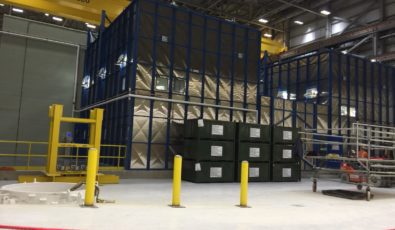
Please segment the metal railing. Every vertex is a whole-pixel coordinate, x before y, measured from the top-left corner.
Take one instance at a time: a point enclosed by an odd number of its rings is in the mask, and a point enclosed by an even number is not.
[[[48,157],[48,153],[36,153],[32,150],[36,147],[47,148],[49,142],[27,141],[0,140],[0,164],[0,169],[23,170],[45,170],[46,166],[46,163],[39,165],[33,165],[32,160],[36,158],[42,159],[46,159]],[[116,150],[111,154],[100,155],[100,160],[113,159],[115,160],[115,165],[114,163],[108,166],[99,166],[99,170],[123,170],[124,168],[122,164],[125,158],[126,150],[126,145],[101,144],[101,153],[105,148],[110,148]],[[87,159],[87,154],[81,154],[81,149],[87,149],[89,145],[85,144],[65,143],[59,143],[59,148],[71,148],[72,150],[70,154],[59,154],[57,158],[64,159],[74,159],[77,166],[82,160]],[[7,158],[17,158],[26,160],[25,165],[18,165],[14,164],[8,165],[2,164],[2,159]],[[2,153],[1,148],[6,145],[15,145],[14,153]],[[21,150],[19,154],[16,149],[21,147],[27,148],[27,152]]]

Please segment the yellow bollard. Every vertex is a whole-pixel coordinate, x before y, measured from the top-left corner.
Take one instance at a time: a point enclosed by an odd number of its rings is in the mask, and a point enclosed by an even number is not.
[[[173,175],[173,185],[172,202],[171,207],[181,207],[180,204],[180,198],[181,182],[181,178],[182,162],[182,158],[180,155],[176,155],[174,158]]]
[[[240,192],[240,207],[249,207],[247,206],[248,194],[248,172],[249,168],[248,161],[242,161],[241,168],[241,173]]]
[[[88,163],[87,167],[86,184],[85,199],[84,206],[94,206],[95,190],[96,183],[97,167],[98,157],[98,153],[97,149],[93,148],[90,148],[88,154]]]

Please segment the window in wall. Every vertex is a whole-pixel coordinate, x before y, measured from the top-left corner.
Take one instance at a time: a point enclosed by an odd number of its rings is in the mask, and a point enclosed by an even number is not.
[[[318,95],[318,91],[316,87],[309,87],[311,88],[307,88],[305,93],[304,96],[307,99],[313,99],[317,98]]]
[[[284,99],[288,99],[288,94],[287,90],[285,90],[279,89],[277,95],[277,97]]]
[[[184,78],[176,78],[176,76],[173,80],[173,91],[174,93],[185,94],[186,82]]]
[[[90,86],[90,77],[91,76],[87,75],[83,78],[82,84],[82,88],[84,89],[88,89]]]
[[[341,107],[341,116],[348,116],[348,111],[347,106],[343,105]],[[350,117],[356,117],[356,108],[354,107],[350,107]]]
[[[169,78],[167,77],[159,76],[157,77],[156,78],[155,85],[155,89],[161,91],[168,91],[169,82]]]

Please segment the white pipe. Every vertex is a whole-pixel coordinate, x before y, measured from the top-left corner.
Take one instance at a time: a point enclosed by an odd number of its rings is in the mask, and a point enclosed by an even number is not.
[[[79,110],[74,110],[74,112],[81,112],[87,110],[110,103],[116,101],[127,98],[135,98],[151,100],[162,101],[167,102],[184,104],[200,106],[211,107],[223,109],[237,110],[240,111],[249,112],[253,112],[257,115],[258,111],[257,110],[242,108],[226,106],[209,104],[197,102],[186,101],[173,99],[163,98],[148,96],[132,94],[126,94],[121,96],[101,102],[85,107]]]
[[[71,43],[67,42],[54,40],[46,38],[39,37],[30,35],[17,33],[5,31],[0,31],[0,34],[3,34],[17,37],[21,37],[35,40],[48,42],[52,43],[57,44],[74,47],[77,49],[76,59],[76,63],[74,79],[73,94],[72,110],[72,114],[71,114],[73,117],[73,111],[75,111],[76,100],[77,86],[78,75],[79,63],[79,59],[81,46],[78,44]]]

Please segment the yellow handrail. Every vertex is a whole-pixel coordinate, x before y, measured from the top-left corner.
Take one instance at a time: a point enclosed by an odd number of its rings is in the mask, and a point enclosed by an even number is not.
[[[27,148],[27,153],[0,153],[0,159],[3,157],[16,157],[27,158],[26,165],[22,166],[18,165],[0,165],[0,168],[4,167],[11,168],[18,170],[40,170],[45,169],[45,165],[32,166],[30,161],[34,158],[47,158],[49,154],[45,153],[32,153],[32,147],[40,145],[48,145],[48,142],[32,141],[1,140],[0,141],[0,146],[3,144],[7,144],[26,145],[28,149]],[[98,169],[113,170],[122,170],[121,162],[125,159],[126,145],[103,144],[99,147],[104,148],[117,148],[114,151],[114,155],[106,156],[100,156],[100,159],[116,159],[117,161],[116,166],[102,166]],[[75,155],[59,155],[58,158],[72,158],[76,160],[76,165],[78,165],[78,161],[88,157],[85,155],[80,156],[80,148],[90,148],[91,146],[87,144],[65,143],[59,143],[59,147],[63,148],[70,147],[75,148]]]

